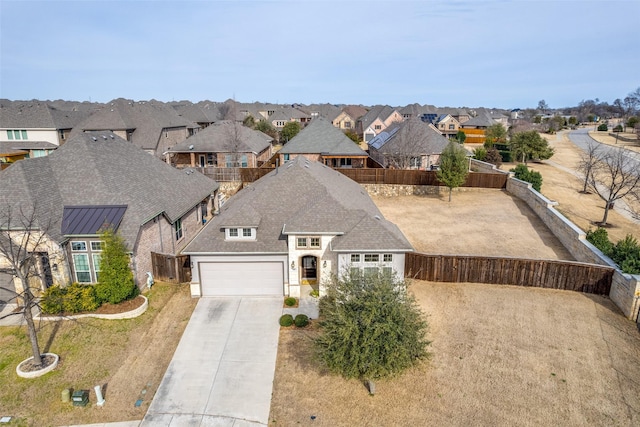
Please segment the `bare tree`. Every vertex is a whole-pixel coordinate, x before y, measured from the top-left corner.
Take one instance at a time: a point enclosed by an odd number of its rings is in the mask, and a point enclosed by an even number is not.
[[[22,289],[17,286],[15,292],[10,289],[2,288],[7,291],[15,293],[15,298],[19,303],[20,311],[9,315],[22,315],[26,324],[31,345],[34,365],[41,366],[42,361],[33,314],[33,310],[37,305],[37,301],[33,293],[42,288],[43,278],[43,273],[39,267],[38,263],[41,252],[47,252],[46,245],[46,232],[48,227],[39,226],[36,220],[36,210],[35,206],[28,210],[18,209],[17,211],[8,206],[0,214],[0,257],[3,264],[8,266],[4,269],[18,279]]]
[[[610,208],[613,207],[614,202],[628,196],[635,197],[640,189],[640,172],[636,170],[631,158],[627,156],[624,150],[609,150],[606,154],[601,157],[592,170],[589,180],[589,188],[597,194],[605,203],[605,208],[603,217],[600,223],[602,225],[606,225]]]
[[[599,159],[599,145],[594,142],[590,142],[587,148],[587,150],[582,152],[577,167],[577,171],[584,175],[583,188],[581,193],[588,193],[589,183],[594,169],[598,163]]]
[[[422,168],[430,165],[422,165],[422,158],[429,154],[428,149],[430,145],[429,140],[429,125],[418,118],[412,118],[402,123],[394,139],[390,141],[388,145],[385,144],[381,149],[385,165],[388,167],[399,169],[405,169]]]

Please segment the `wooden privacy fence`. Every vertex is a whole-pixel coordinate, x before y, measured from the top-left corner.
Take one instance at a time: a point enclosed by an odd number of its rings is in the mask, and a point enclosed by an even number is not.
[[[439,255],[430,255],[410,252],[405,255],[405,277],[423,280],[441,282],[465,282],[495,284],[503,284],[569,290],[604,295],[609,295],[614,272],[613,268],[597,265],[565,261],[508,258],[473,256]]]
[[[344,169],[340,168],[336,170],[360,184],[379,184],[402,185],[416,185],[439,186],[444,185],[437,178],[437,171],[431,171],[411,170],[389,169]],[[470,172],[463,187],[500,188],[506,188],[506,183],[508,178],[506,174],[502,174]]]
[[[189,256],[175,256],[151,252],[153,276],[155,280],[163,281],[173,283],[183,283],[191,281],[191,277],[190,260]]]
[[[444,185],[438,181],[435,171],[406,170],[373,168],[352,169],[348,168],[335,168],[339,172],[360,184],[418,185],[437,186]],[[253,182],[272,171],[272,168],[219,168],[210,167],[206,168],[199,168],[205,175],[219,182],[240,181],[247,183]],[[501,189],[506,188],[507,174],[493,173],[470,172],[463,187],[491,188]]]

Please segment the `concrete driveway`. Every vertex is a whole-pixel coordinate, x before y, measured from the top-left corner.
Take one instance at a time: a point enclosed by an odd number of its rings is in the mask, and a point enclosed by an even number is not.
[[[282,297],[219,297],[215,298],[201,298],[194,311],[168,368],[141,426],[163,426],[172,427],[195,426],[227,426],[231,427],[268,425],[268,421],[279,334],[279,318],[282,313]]]

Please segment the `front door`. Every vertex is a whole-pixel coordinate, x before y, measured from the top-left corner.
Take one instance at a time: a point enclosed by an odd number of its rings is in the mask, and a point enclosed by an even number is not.
[[[313,256],[304,256],[301,263],[302,267],[301,275],[302,274],[301,280],[301,284],[306,285],[317,284],[317,257]]]

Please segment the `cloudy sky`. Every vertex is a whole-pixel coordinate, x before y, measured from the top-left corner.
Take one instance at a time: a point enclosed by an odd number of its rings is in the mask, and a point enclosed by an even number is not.
[[[60,99],[104,102],[120,97],[138,100],[225,100],[232,97],[241,102],[386,104],[400,106],[415,102],[439,106],[515,108],[535,107],[542,98],[553,108],[575,105],[587,98],[612,103],[640,86],[639,26],[640,0],[473,1],[360,1],[356,0],[194,1],[58,1],[0,0],[0,99]]]

